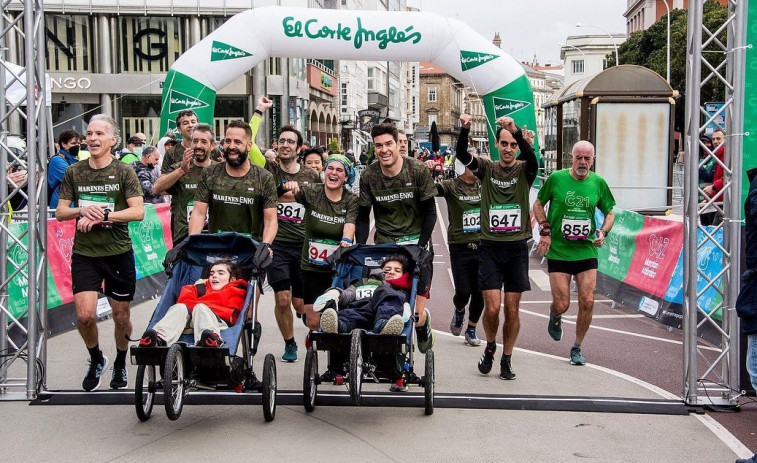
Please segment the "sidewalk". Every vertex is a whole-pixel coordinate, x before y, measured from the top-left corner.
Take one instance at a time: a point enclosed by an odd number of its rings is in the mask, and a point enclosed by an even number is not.
[[[499,380],[497,367],[486,377],[475,368],[482,349],[464,346],[462,340],[437,331],[435,351],[437,406],[432,416],[424,416],[422,407],[318,407],[310,414],[300,405],[278,405],[275,422],[264,423],[261,406],[225,405],[185,405],[181,418],[173,423],[166,418],[162,406],[156,406],[149,422],[140,423],[132,406],[29,406],[24,402],[1,402],[0,408],[4,417],[4,461],[39,461],[53,458],[57,461],[132,461],[161,455],[182,461],[243,459],[255,461],[413,461],[584,461],[589,458],[599,461],[731,462],[749,452],[725,431],[713,432],[714,420],[693,414],[685,415],[551,411],[570,401],[566,397],[580,397],[582,403],[595,403],[600,410],[602,400],[592,401],[585,398],[630,398],[657,401],[665,398],[644,385],[598,367],[573,367],[565,359],[519,350],[513,363],[519,378],[512,382]],[[291,365],[279,361],[284,347],[273,317],[273,295],[269,292],[261,298],[260,320],[264,328],[257,359],[270,352],[277,356],[278,391],[298,391],[302,389],[305,327],[295,319],[300,361]],[[49,341],[48,388],[79,390],[85,368],[86,352],[76,330]],[[507,406],[521,410],[443,408],[453,399],[463,404],[469,394],[498,394],[510,399],[534,396],[526,405]],[[133,307],[134,338],[142,333],[157,301],[151,301]],[[105,355],[114,356],[111,321],[100,323],[101,341]],[[388,394],[388,385],[364,384],[363,391]],[[347,391],[345,387],[320,386],[319,393]],[[415,363],[420,375],[424,364],[420,355]],[[129,366],[130,388],[137,368]],[[325,363],[323,352],[319,363]]]

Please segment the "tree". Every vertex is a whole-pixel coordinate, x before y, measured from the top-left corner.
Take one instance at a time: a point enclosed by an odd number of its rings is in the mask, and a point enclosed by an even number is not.
[[[646,67],[665,77],[667,61],[667,15],[665,15],[646,30],[632,33],[626,42],[618,47],[619,60],[621,64],[633,64]],[[671,12],[670,52],[671,57],[670,68],[670,84],[673,89],[678,91],[680,95],[676,102],[675,119],[674,125],[676,131],[684,132],[685,123],[687,30],[688,10],[676,9]],[[710,0],[704,3],[703,16],[703,26],[713,34],[722,27],[728,16],[727,8],[714,1]],[[722,102],[726,97],[724,84],[717,79],[711,79],[700,89],[702,102]],[[727,57],[714,41],[703,50],[706,60],[717,69]],[[725,29],[717,37],[720,42],[725,45],[727,39]],[[615,65],[615,57],[612,53],[607,56],[608,67]],[[711,72],[707,67],[702,66],[702,75],[705,76]],[[719,71],[725,74],[725,65]]]
[[[337,138],[330,138],[328,144],[328,148],[327,148],[330,153],[337,153],[341,151]]]

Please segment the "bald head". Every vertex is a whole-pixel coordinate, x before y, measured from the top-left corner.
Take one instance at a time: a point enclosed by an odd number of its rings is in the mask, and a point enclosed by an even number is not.
[[[593,144],[585,140],[581,140],[574,144],[572,151],[572,154],[574,154],[578,151],[584,152],[589,151],[593,157],[594,155],[594,148]]]

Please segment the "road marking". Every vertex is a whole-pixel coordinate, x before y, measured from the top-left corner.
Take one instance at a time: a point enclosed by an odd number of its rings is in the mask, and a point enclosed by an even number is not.
[[[603,330],[604,331],[636,337],[679,345],[683,345],[682,341],[679,341],[631,332],[604,327],[591,325],[591,329]],[[524,313],[542,318],[548,319],[550,315],[535,312],[528,310],[520,309],[520,313]],[[708,350],[720,353],[722,349],[706,346],[698,346],[699,349]],[[576,325],[576,322],[568,320],[563,320],[564,323]]]
[[[528,271],[528,275],[530,279],[534,281],[539,288],[543,291],[550,291],[551,289],[549,281],[549,277],[547,273],[543,270],[539,269],[533,269]]]
[[[437,220],[440,227],[443,238],[443,243],[448,243],[447,228],[445,224],[443,216],[440,209],[437,201],[435,199],[435,205],[437,212]]]
[[[447,270],[450,280],[451,281],[453,290],[455,289],[455,287],[453,275],[451,269],[452,268],[447,268]]]
[[[531,300],[525,301],[521,300],[519,304],[543,304],[547,303],[548,304],[552,302],[552,300]],[[595,303],[611,303],[614,301],[610,300],[595,300]],[[578,301],[576,300],[571,300],[570,303],[578,303]]]
[[[591,317],[594,319],[614,319],[637,318],[645,318],[646,316],[642,314],[611,314],[597,315],[595,314]],[[563,318],[568,318],[570,319],[577,318],[577,315],[563,315]]]
[[[749,448],[739,441],[736,437],[713,418],[708,415],[693,414],[693,416],[701,422],[705,426],[740,458],[748,458],[752,453]],[[606,367],[590,364],[583,366],[600,371],[635,384],[648,390],[666,399],[675,400],[682,400],[682,398],[648,382]],[[562,361],[566,361],[566,357],[562,357],[521,348],[515,347],[516,352],[517,351]],[[439,335],[453,337],[451,333],[443,331],[433,330]],[[503,348],[502,343],[497,343],[498,347]]]

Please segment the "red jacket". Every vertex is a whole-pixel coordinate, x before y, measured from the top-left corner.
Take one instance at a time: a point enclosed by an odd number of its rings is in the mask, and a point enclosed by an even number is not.
[[[205,282],[206,294],[200,297],[196,285],[187,285],[182,288],[176,303],[185,303],[191,312],[196,304],[201,303],[206,305],[219,317],[231,326],[235,323],[243,307],[244,302],[247,290],[247,281],[241,279],[237,279],[227,284],[220,289],[216,291],[211,288],[209,280]]]
[[[409,293],[412,287],[412,276],[409,272],[404,272],[399,278],[395,279],[384,280],[386,283],[391,285],[395,289],[404,290]],[[430,288],[423,296],[430,299]]]
[[[715,193],[719,192],[723,188],[724,178],[723,180],[724,172],[723,168],[720,163],[716,163],[712,186]],[[725,146],[720,146],[714,153],[718,160],[725,163],[724,155],[725,156],[724,149],[725,151]]]

